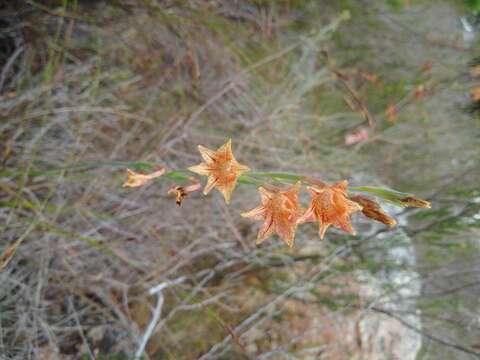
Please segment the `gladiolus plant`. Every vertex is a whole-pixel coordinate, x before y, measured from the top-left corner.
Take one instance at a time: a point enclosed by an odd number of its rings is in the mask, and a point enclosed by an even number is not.
[[[350,186],[346,179],[330,185],[314,177],[283,173],[254,172],[248,167],[238,162],[232,153],[232,142],[229,140],[215,151],[201,145],[197,147],[204,162],[188,168],[191,173],[208,177],[202,194],[207,195],[214,187],[222,194],[225,202],[229,204],[237,184],[247,184],[257,186],[260,196],[260,205],[241,214],[244,217],[265,222],[258,233],[256,242],[258,245],[275,233],[289,246],[293,248],[295,233],[299,225],[308,222],[318,222],[320,239],[324,238],[328,228],[332,226],[354,235],[355,231],[351,223],[350,216],[356,212],[360,212],[367,217],[393,228],[397,222],[385,212],[374,198],[364,195],[365,193],[403,207],[411,207],[430,208],[430,202],[416,198],[413,194],[405,193],[386,188],[366,186]],[[146,184],[156,178],[163,176],[176,180],[188,181],[191,185],[183,186],[176,185],[167,192],[174,195],[179,206],[189,193],[199,190],[201,186],[200,181],[185,171],[176,171],[166,172],[163,166],[155,171],[146,175],[127,168],[128,179],[123,186],[138,187]],[[310,195],[310,204],[303,208],[298,196],[304,187]],[[280,181],[285,186],[279,187],[273,183]]]

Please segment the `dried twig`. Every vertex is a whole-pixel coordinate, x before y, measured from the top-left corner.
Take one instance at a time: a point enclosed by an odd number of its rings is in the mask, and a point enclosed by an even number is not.
[[[187,277],[183,276],[173,281],[167,281],[160,284],[149,289],[149,295],[157,295],[157,302],[153,312],[151,320],[144,333],[139,343],[139,345],[135,354],[135,358],[136,360],[140,359],[151,336],[160,318],[162,309],[164,302],[163,290],[170,286],[176,285],[181,283],[185,281]]]

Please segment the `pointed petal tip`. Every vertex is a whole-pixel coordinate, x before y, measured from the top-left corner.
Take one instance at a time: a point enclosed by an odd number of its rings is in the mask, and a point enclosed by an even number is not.
[[[319,228],[319,235],[322,240],[323,240],[327,230],[329,228],[330,224],[321,224]]]
[[[308,185],[307,190],[310,194],[310,195],[314,196],[322,192],[322,189],[319,189],[313,186],[309,186]]]
[[[245,212],[242,212],[240,215],[240,216],[246,218],[254,217],[255,212],[256,208],[253,209]]]
[[[196,165],[192,166],[191,166],[187,168],[189,171],[199,174],[200,174],[199,171],[200,166],[201,168],[201,164]]]
[[[240,164],[238,164],[237,169],[237,173],[240,175],[247,172],[248,172],[252,170],[247,166]]]
[[[294,247],[294,238],[287,238],[289,239],[284,239],[285,242],[290,249]]]
[[[270,191],[265,188],[261,186],[258,189],[260,195],[261,201],[264,204],[268,203],[268,202],[272,199],[273,195]]]
[[[260,231],[257,237],[255,245],[256,244],[257,246],[263,243],[267,238],[267,236],[262,235]]]
[[[391,221],[387,224],[389,228],[393,228],[397,225],[397,221],[395,219],[391,219]]]
[[[342,188],[346,190],[348,188],[349,182],[346,180],[341,180],[334,184],[335,188],[336,187]]]
[[[220,147],[227,148],[231,148],[232,143],[232,139],[230,138],[226,139],[228,140]]]
[[[289,188],[284,192],[288,193],[292,193],[294,194],[298,193],[301,187],[301,181],[298,181]]]
[[[221,192],[225,200],[226,204],[230,204],[232,198],[233,192],[235,189],[236,185],[236,181],[228,185],[220,187],[217,184],[217,189]]]
[[[212,176],[209,176],[203,192],[205,196],[206,195],[217,185],[218,179]]]
[[[241,216],[245,218],[251,218],[259,220],[264,219],[266,210],[264,206],[260,205],[248,211],[241,213]]]
[[[231,139],[228,139],[227,142],[226,142],[216,151],[224,150],[228,152],[229,153],[231,153],[232,143]]]

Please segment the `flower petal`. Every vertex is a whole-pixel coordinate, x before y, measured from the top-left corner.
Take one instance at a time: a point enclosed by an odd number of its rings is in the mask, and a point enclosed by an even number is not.
[[[348,187],[348,183],[349,184],[347,180],[343,180],[334,184],[332,187],[339,190],[343,192],[347,192],[346,191]]]
[[[325,223],[320,223],[319,228],[319,235],[322,240],[323,240],[324,237],[327,230],[330,225],[331,224]]]
[[[240,164],[238,164],[237,167],[237,173],[240,175],[246,172],[249,172],[251,169],[247,166]]]
[[[274,233],[275,231],[274,221],[273,216],[268,216],[265,223],[261,229],[260,230],[257,237],[256,244],[260,244]]]
[[[221,187],[217,185],[218,190],[221,192],[224,197],[226,203],[229,204],[231,199],[231,196],[236,185],[236,178],[234,181],[226,183],[225,185]]]
[[[203,159],[208,163],[213,162],[215,161],[216,153],[216,152],[201,145],[198,145],[198,149]]]
[[[273,198],[274,194],[275,193],[270,192],[270,191],[263,187],[259,187],[259,191],[262,203],[265,203],[269,201]]]
[[[262,205],[260,205],[249,211],[241,213],[241,216],[244,217],[248,218],[252,218],[256,220],[261,220],[265,218],[266,210],[266,208]]]
[[[200,163],[200,164],[193,166],[189,167],[188,170],[197,174],[205,176],[209,176],[210,172],[211,172],[211,168],[208,164],[204,163]]]
[[[217,152],[218,152],[219,156],[221,156],[224,161],[228,161],[235,160],[233,156],[233,155],[231,146],[232,142],[230,138],[226,143],[219,148]]]
[[[218,178],[217,178],[213,176],[209,176],[207,182],[207,183],[204,189],[203,194],[206,195],[215,187],[218,182]]]
[[[341,229],[353,235],[356,235],[356,233],[354,229],[351,224],[350,219],[348,215],[344,215],[346,216],[339,217],[335,222],[333,225],[336,227]]]
[[[292,247],[294,243],[294,237],[297,226],[296,221],[296,219],[284,218],[283,219],[279,219],[279,221],[277,221],[275,225],[276,231],[280,238],[290,247]]]
[[[300,224],[303,223],[316,221],[316,218],[314,212],[314,207],[310,206],[296,222]]]

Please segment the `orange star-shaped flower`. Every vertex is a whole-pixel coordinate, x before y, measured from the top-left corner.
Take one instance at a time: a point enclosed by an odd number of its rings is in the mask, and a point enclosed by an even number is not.
[[[203,192],[206,196],[215,186],[222,193],[227,204],[230,204],[231,195],[236,185],[238,179],[240,175],[250,170],[248,167],[237,162],[233,155],[231,148],[231,140],[228,140],[228,142],[222,146],[216,151],[211,150],[200,145],[197,147],[202,157],[206,161],[195,166],[189,167],[189,170],[193,172],[204,176],[208,176],[208,180]]]
[[[259,244],[275,233],[284,240],[289,247],[292,247],[294,243],[294,237],[297,226],[297,222],[302,212],[298,200],[298,194],[301,185],[299,181],[295,185],[284,191],[270,191],[262,187],[258,188],[261,198],[261,205],[247,212],[240,214],[244,217],[250,217],[259,220],[266,220],[258,234],[256,243]]]
[[[352,234],[356,234],[350,222],[350,214],[362,210],[362,206],[352,201],[347,198],[347,191],[348,183],[345,179],[331,186],[319,187],[309,187],[308,190],[312,197],[310,206],[297,222],[301,223],[315,221],[319,221],[319,236],[323,239],[326,231],[330,225],[334,226]]]

